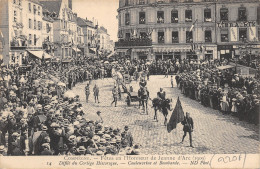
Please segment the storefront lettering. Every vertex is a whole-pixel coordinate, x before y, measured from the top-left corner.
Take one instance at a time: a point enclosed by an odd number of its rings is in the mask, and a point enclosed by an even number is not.
[[[229,23],[227,22],[223,22],[217,23],[217,26],[220,27],[255,27],[256,26],[256,22],[250,21],[248,22],[233,22]]]

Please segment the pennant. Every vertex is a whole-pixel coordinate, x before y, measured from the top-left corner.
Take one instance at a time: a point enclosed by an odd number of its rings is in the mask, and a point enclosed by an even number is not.
[[[176,128],[178,123],[182,122],[184,119],[184,114],[183,110],[179,97],[178,97],[176,105],[174,110],[169,121],[167,125],[167,130],[169,133],[174,129]]]
[[[190,33],[192,31],[197,21],[197,18],[194,23],[192,25],[189,31]]]

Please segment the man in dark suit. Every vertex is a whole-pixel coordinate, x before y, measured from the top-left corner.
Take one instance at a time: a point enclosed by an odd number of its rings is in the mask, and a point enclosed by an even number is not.
[[[184,133],[182,140],[182,142],[181,142],[182,144],[187,133],[188,131],[189,135],[190,143],[190,147],[193,147],[192,142],[192,138],[193,126],[194,122],[193,124],[193,120],[190,116],[190,113],[186,112],[186,116],[185,116],[183,121],[182,122],[183,127],[184,125],[183,129]]]

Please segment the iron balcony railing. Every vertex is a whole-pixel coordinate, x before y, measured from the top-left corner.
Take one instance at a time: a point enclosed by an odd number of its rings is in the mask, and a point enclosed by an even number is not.
[[[117,47],[128,46],[151,46],[152,44],[152,40],[147,38],[148,39],[132,39],[126,40],[128,39],[122,39],[117,42],[115,42],[115,46]]]

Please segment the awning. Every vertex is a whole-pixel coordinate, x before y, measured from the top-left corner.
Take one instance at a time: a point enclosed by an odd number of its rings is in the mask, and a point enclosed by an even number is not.
[[[28,50],[28,52],[35,56],[36,57],[40,59],[42,59],[43,55],[45,59],[49,59],[53,57],[52,56],[45,52],[41,50],[37,51]]]
[[[108,55],[107,58],[108,58],[114,55],[115,53],[115,51],[114,51]]]
[[[127,49],[116,49],[116,52],[120,52],[125,53],[129,50]]]
[[[89,53],[91,53],[95,54],[96,52],[95,53],[96,49],[97,48],[89,48]]]
[[[172,47],[156,47],[152,50],[155,52],[187,52],[191,50],[191,46],[174,46]]]
[[[217,69],[224,70],[225,69],[229,69],[234,67],[236,66],[230,65],[224,65],[226,66],[221,66],[217,67]]]
[[[134,49],[131,51],[136,52],[149,52],[149,48],[144,48],[140,49]]]
[[[76,52],[81,52],[81,50],[77,48],[71,48]]]

